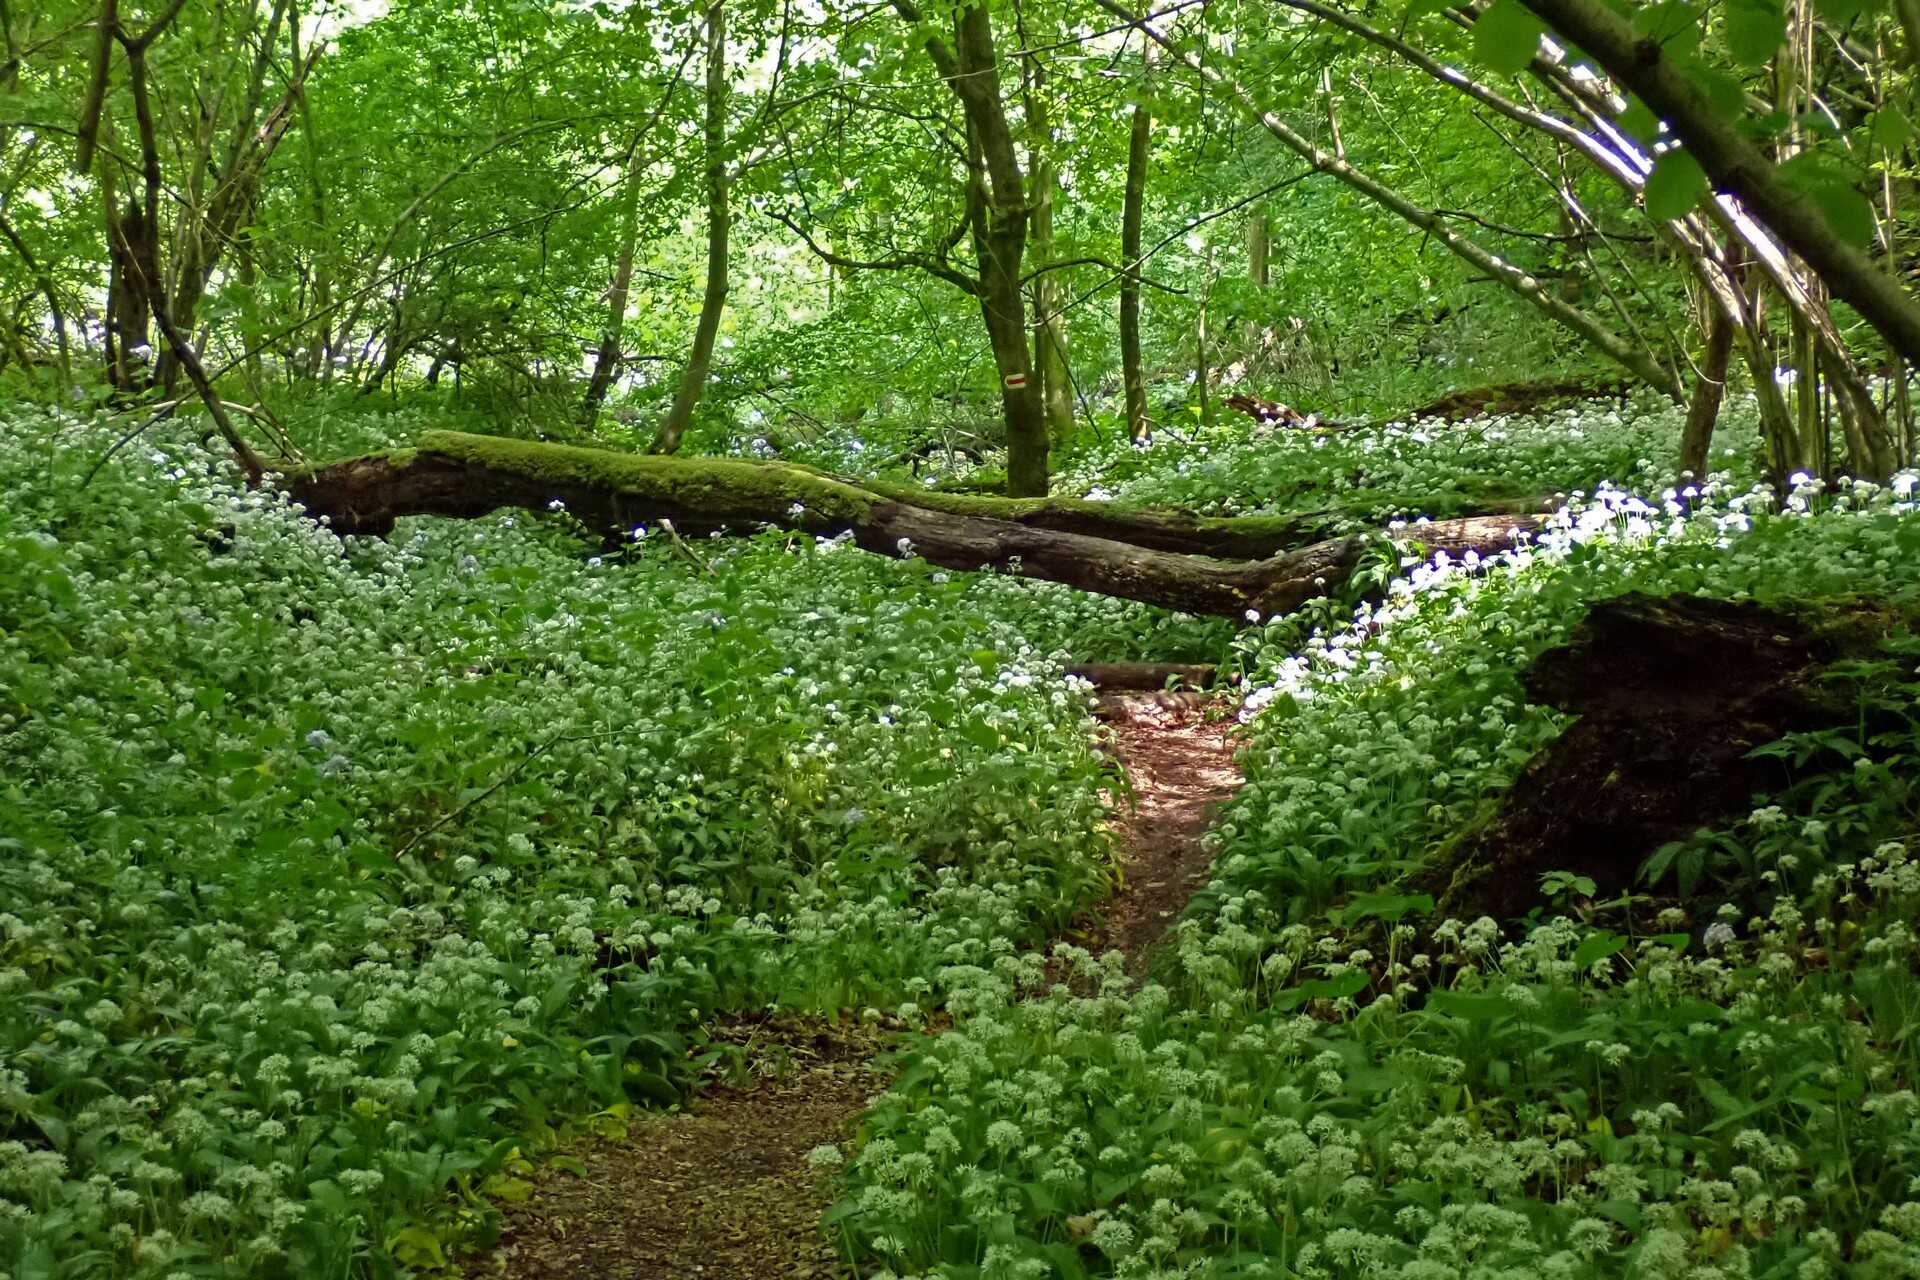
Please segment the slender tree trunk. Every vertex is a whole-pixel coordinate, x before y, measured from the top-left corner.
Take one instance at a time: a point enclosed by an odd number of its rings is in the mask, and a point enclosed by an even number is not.
[[[978,279],[965,286],[977,295],[999,379],[1008,450],[1008,494],[1039,497],[1047,491],[1049,439],[1039,388],[1034,384],[1021,266],[1030,229],[1028,192],[1002,99],[999,66],[989,11],[981,2],[955,8],[952,17],[953,45],[932,31],[913,0],[893,0],[893,8],[922,31],[923,46],[962,107],[967,123],[968,171],[968,220],[979,265]]]
[[[1067,346],[1063,283],[1060,274],[1050,272],[1035,279],[1033,292],[1036,369],[1045,416],[1052,436],[1064,438],[1073,426],[1073,405],[1066,358]],[[1043,265],[1053,258],[1053,191],[1058,187],[1050,161],[1037,165],[1034,180],[1045,192],[1034,211],[1035,259]]]
[[[1249,278],[1256,287],[1265,288],[1270,284],[1270,259],[1271,217],[1263,209],[1250,214],[1246,226],[1247,260]]]
[[[1132,441],[1144,441],[1148,432],[1146,389],[1140,343],[1140,264],[1146,176],[1151,137],[1151,115],[1144,100],[1133,107],[1123,202],[1121,255],[1123,271],[1119,296],[1119,332],[1128,435]]]
[[[1195,339],[1195,373],[1202,427],[1210,431],[1215,427],[1216,421],[1211,370],[1212,358],[1209,328],[1210,295],[1213,282],[1214,246],[1211,234],[1209,230],[1202,232],[1205,242],[1200,301],[1196,318]]]
[[[608,392],[619,371],[621,346],[637,247],[639,198],[643,184],[644,166],[641,156],[641,140],[636,138],[623,193],[622,230],[613,280],[607,294],[608,312],[579,417],[582,425],[593,426]]]
[[[1022,267],[1030,226],[1027,184],[1019,165],[1000,92],[998,61],[989,11],[976,3],[955,12],[951,86],[962,102],[969,124],[970,147],[975,151],[975,181],[984,181],[986,200],[977,204],[972,230],[980,269],[980,304],[999,378],[1008,439],[1008,493],[1012,496],[1042,496],[1048,491],[1050,438],[1038,388],[1033,383]]]
[[[705,128],[708,228],[706,284],[692,347],[673,402],[650,447],[650,453],[676,453],[710,375],[712,355],[729,288],[728,242],[730,230],[729,183],[725,148],[728,93],[724,0],[714,0],[708,11]]]
[[[150,362],[144,369],[138,367],[139,360],[151,361],[150,321],[158,251],[153,228],[138,203],[130,201],[123,213],[107,208],[110,279],[108,304],[109,326],[115,339],[116,361],[112,375],[112,384],[122,391],[138,390],[151,381],[153,370]]]
[[[1073,428],[1073,407],[1067,367],[1067,345],[1062,276],[1050,271],[1035,278],[1032,292],[1034,312],[1033,338],[1036,372],[1044,411],[1051,436],[1063,440]],[[1032,173],[1033,203],[1031,235],[1035,266],[1045,268],[1054,261],[1054,211],[1059,192],[1057,169],[1050,154],[1054,138],[1046,112],[1044,72],[1035,64],[1029,91],[1029,124],[1034,133]]]
[[[1678,467],[1682,479],[1701,480],[1708,474],[1709,447],[1724,396],[1728,368],[1734,337],[1735,323],[1717,307],[1709,307],[1705,348],[1685,420]]]

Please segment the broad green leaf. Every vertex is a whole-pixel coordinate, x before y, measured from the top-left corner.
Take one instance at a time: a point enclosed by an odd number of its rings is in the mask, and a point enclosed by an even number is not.
[[[1650,144],[1659,136],[1660,122],[1650,108],[1636,98],[1631,100],[1627,108],[1618,118],[1619,127],[1642,144]]]
[[[1472,31],[1476,54],[1484,63],[1496,71],[1517,72],[1526,67],[1538,50],[1546,25],[1516,0],[1496,0],[1475,22]]]
[[[1854,22],[1870,8],[1869,0],[1817,0],[1816,7],[1821,16],[1838,28],[1843,28]]]
[[[1494,1023],[1513,1016],[1513,1006],[1501,996],[1464,994],[1447,989],[1436,989],[1428,993],[1427,1007],[1434,1012],[1473,1022]]]
[[[1659,44],[1668,56],[1675,57],[1691,54],[1699,45],[1702,35],[1697,9],[1685,0],[1662,0],[1634,13],[1632,24],[1636,34]]]
[[[1783,9],[1777,0],[1729,0],[1724,11],[1726,43],[1735,60],[1746,66],[1762,66],[1772,59],[1785,37],[1787,24]]]
[[[1574,965],[1583,972],[1600,960],[1618,953],[1629,944],[1626,938],[1602,930],[1587,937],[1576,949],[1573,958]]]
[[[1779,166],[1779,173],[1788,184],[1810,198],[1819,208],[1836,234],[1856,248],[1864,248],[1872,243],[1876,224],[1872,207],[1866,197],[1856,190],[1848,176],[1829,159],[1814,152],[1804,152]]]
[[[1667,221],[1683,217],[1693,209],[1707,189],[1706,176],[1697,161],[1682,149],[1676,148],[1658,156],[1643,193],[1647,215],[1657,221]]]
[[[1914,125],[1897,105],[1889,104],[1874,112],[1869,121],[1868,132],[1873,144],[1886,151],[1895,151],[1915,136]]]

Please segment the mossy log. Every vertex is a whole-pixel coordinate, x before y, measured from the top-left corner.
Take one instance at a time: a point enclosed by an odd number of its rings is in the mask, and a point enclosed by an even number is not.
[[[1065,673],[1084,679],[1100,691],[1164,691],[1176,685],[1186,689],[1207,689],[1215,683],[1219,668],[1213,664],[1118,662],[1069,665]]]
[[[895,557],[911,554],[943,567],[968,571],[992,569],[1201,615],[1238,616],[1251,608],[1264,615],[1284,612],[1347,581],[1367,542],[1359,535],[1325,540],[1258,558],[1213,560],[1140,542],[1183,528],[1202,541],[1219,533],[1219,522],[1177,513],[1144,513],[1060,500],[971,498],[866,486],[786,464],[626,454],[556,444],[430,432],[417,448],[345,460],[286,476],[281,483],[307,510],[341,534],[385,534],[402,515],[476,517],[504,507],[546,510],[556,502],[602,536],[621,540],[635,527],[669,519],[683,529],[778,527],[823,537],[846,535],[867,551]],[[1533,516],[1488,516],[1434,522],[1417,529],[1418,543],[1432,551],[1493,553],[1538,523]],[[1223,534],[1206,546],[1265,545],[1251,540],[1237,544]]]

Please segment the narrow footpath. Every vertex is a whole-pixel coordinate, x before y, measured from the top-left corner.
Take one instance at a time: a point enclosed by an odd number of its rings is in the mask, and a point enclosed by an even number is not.
[[[601,1143],[573,1152],[583,1173],[546,1169],[526,1202],[505,1205],[500,1244],[471,1274],[526,1280],[759,1280],[841,1277],[848,1272],[818,1228],[830,1191],[805,1157],[817,1146],[846,1142],[868,1100],[888,1084],[874,1060],[882,1044],[878,1032],[794,1019],[732,1026],[727,1034],[741,1043],[750,1067],[747,1084],[723,1084],[701,1094],[687,1112],[641,1118],[624,1141]],[[1116,796],[1114,824],[1120,845],[1121,888],[1083,926],[1083,941],[1097,951],[1124,950],[1135,973],[1206,876],[1208,856],[1202,841],[1213,812],[1240,782],[1225,704],[1198,694],[1131,693],[1102,696],[1098,713],[1111,729],[1111,748],[1131,782],[1134,804]]]

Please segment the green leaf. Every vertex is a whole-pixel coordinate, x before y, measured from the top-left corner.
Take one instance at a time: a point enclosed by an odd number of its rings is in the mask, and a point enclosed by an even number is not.
[[[1309,999],[1338,999],[1355,995],[1366,986],[1369,980],[1365,973],[1355,968],[1330,978],[1310,980],[1301,984],[1300,991]]]
[[[1812,152],[1804,152],[1779,166],[1779,173],[1788,184],[1807,196],[1818,206],[1836,234],[1856,248],[1864,248],[1873,243],[1875,220],[1871,204],[1852,184],[1846,174],[1825,157]]]
[[[1737,120],[1743,117],[1746,107],[1746,89],[1744,80],[1739,76],[1700,57],[1688,56],[1674,58],[1674,65],[1692,81],[1722,116]]]
[[[1706,176],[1697,161],[1682,149],[1673,149],[1658,156],[1643,193],[1647,215],[1657,221],[1667,221],[1683,217],[1693,209],[1707,189]]]
[[[1659,136],[1660,122],[1650,108],[1636,98],[1631,100],[1628,107],[1618,118],[1619,126],[1637,141],[1649,145]]]
[[[1475,22],[1472,31],[1476,54],[1482,62],[1494,70],[1511,73],[1524,69],[1536,54],[1545,24],[1516,0],[1496,0]]]
[[[1662,0],[1635,13],[1632,23],[1635,34],[1658,44],[1668,56],[1684,56],[1692,53],[1700,44],[1701,32],[1697,11],[1684,0]]]
[[[528,1180],[503,1174],[496,1174],[486,1180],[482,1186],[482,1193],[507,1203],[521,1203],[531,1198],[535,1185]]]
[[[1512,1016],[1513,1006],[1500,996],[1467,994],[1445,989],[1436,989],[1428,993],[1427,1007],[1436,1013],[1476,1023],[1492,1024]]]
[[[1816,7],[1821,16],[1838,28],[1844,28],[1854,22],[1870,8],[1869,0],[1817,0]]]
[[[1775,0],[1729,0],[1724,12],[1726,43],[1736,61],[1746,66],[1755,67],[1764,65],[1772,59],[1786,36],[1786,19],[1782,6]]]
[[[1897,105],[1889,104],[1877,111],[1870,117],[1868,132],[1873,145],[1890,152],[1898,149],[1915,136],[1914,125]]]
[[[1601,930],[1589,936],[1578,946],[1572,958],[1576,968],[1583,972],[1600,960],[1616,954],[1628,945],[1628,939]]]

